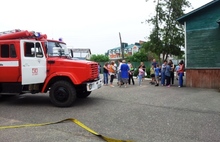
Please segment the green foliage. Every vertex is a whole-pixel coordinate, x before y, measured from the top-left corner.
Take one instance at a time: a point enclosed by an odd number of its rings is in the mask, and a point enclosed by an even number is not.
[[[139,62],[148,61],[146,53],[141,50],[140,51],[135,53],[131,56],[129,56],[127,57],[127,61],[135,62]]]
[[[134,71],[134,76],[137,76],[139,72],[137,67]]]
[[[147,67],[146,68],[147,77],[150,78],[150,68],[152,67],[149,66]]]
[[[155,16],[147,20],[146,21],[154,26],[149,38],[150,41],[146,43],[143,45],[145,49],[150,51],[158,55],[158,57],[161,53],[163,56],[162,60],[167,59],[167,58],[169,54],[177,56],[181,56],[185,53],[179,49],[181,48],[179,47],[184,47],[184,33],[183,26],[175,20],[180,17],[184,14],[184,8],[189,7],[191,7],[190,1],[186,0],[153,0],[156,4],[156,9],[155,7],[156,12]]]
[[[92,54],[90,59],[91,61],[100,62],[108,62],[109,61],[109,57],[105,55],[100,54],[98,55]]]
[[[153,42],[147,41],[149,42],[145,42],[142,46],[142,48],[147,55],[148,59],[148,61],[153,61],[151,60],[155,59],[159,60],[159,57],[161,56],[159,56],[161,52],[159,48],[155,48],[157,47],[150,44]],[[157,51],[158,50],[160,51]]]

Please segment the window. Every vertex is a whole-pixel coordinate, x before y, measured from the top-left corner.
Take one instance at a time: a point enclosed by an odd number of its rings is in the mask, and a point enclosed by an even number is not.
[[[36,57],[38,58],[42,58],[43,56],[43,52],[41,46],[41,45],[38,41],[36,44]]]
[[[47,43],[47,54],[50,56],[66,56],[70,55],[67,53],[69,53],[65,44],[59,42],[55,42],[51,41]]]
[[[12,58],[16,58],[17,56],[15,48],[16,47],[12,44],[10,44],[10,57]]]
[[[25,44],[24,42],[24,56],[27,57],[33,57],[42,58],[43,56],[43,52],[41,46],[41,44],[39,42],[35,43],[30,42],[26,42]]]
[[[27,43],[24,43],[24,56],[27,57],[35,57],[34,50],[34,43],[29,42],[25,42]]]
[[[7,44],[3,44],[1,45],[0,46],[0,57],[3,58],[16,58],[17,57],[15,48],[14,44],[10,44],[10,46]]]
[[[4,58],[9,58],[9,45],[6,44],[2,44],[1,47],[1,57]]]

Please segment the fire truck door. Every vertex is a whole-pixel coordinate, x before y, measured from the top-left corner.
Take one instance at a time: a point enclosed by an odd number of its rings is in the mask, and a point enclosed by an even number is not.
[[[43,83],[46,77],[46,59],[45,55],[43,51],[44,51],[40,42],[36,41],[26,40],[21,40],[20,44],[21,52],[21,63],[22,81],[22,85],[31,84]]]

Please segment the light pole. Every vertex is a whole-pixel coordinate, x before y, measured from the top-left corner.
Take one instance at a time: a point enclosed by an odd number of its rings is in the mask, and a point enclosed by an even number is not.
[[[124,60],[124,44],[122,42],[121,35],[119,31],[120,44],[121,46],[122,59]]]

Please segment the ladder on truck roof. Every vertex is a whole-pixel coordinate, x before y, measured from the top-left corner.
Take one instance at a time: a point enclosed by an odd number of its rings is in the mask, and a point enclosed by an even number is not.
[[[40,34],[40,32],[29,31],[25,30],[15,29],[16,30],[12,30],[0,32],[0,40],[16,39],[21,39],[26,38],[31,39],[29,38],[34,39],[47,39],[47,35],[45,34]]]
[[[13,29],[15,30],[11,30],[0,32],[0,36],[3,35],[10,34],[11,33],[20,32],[22,30],[18,29]]]

